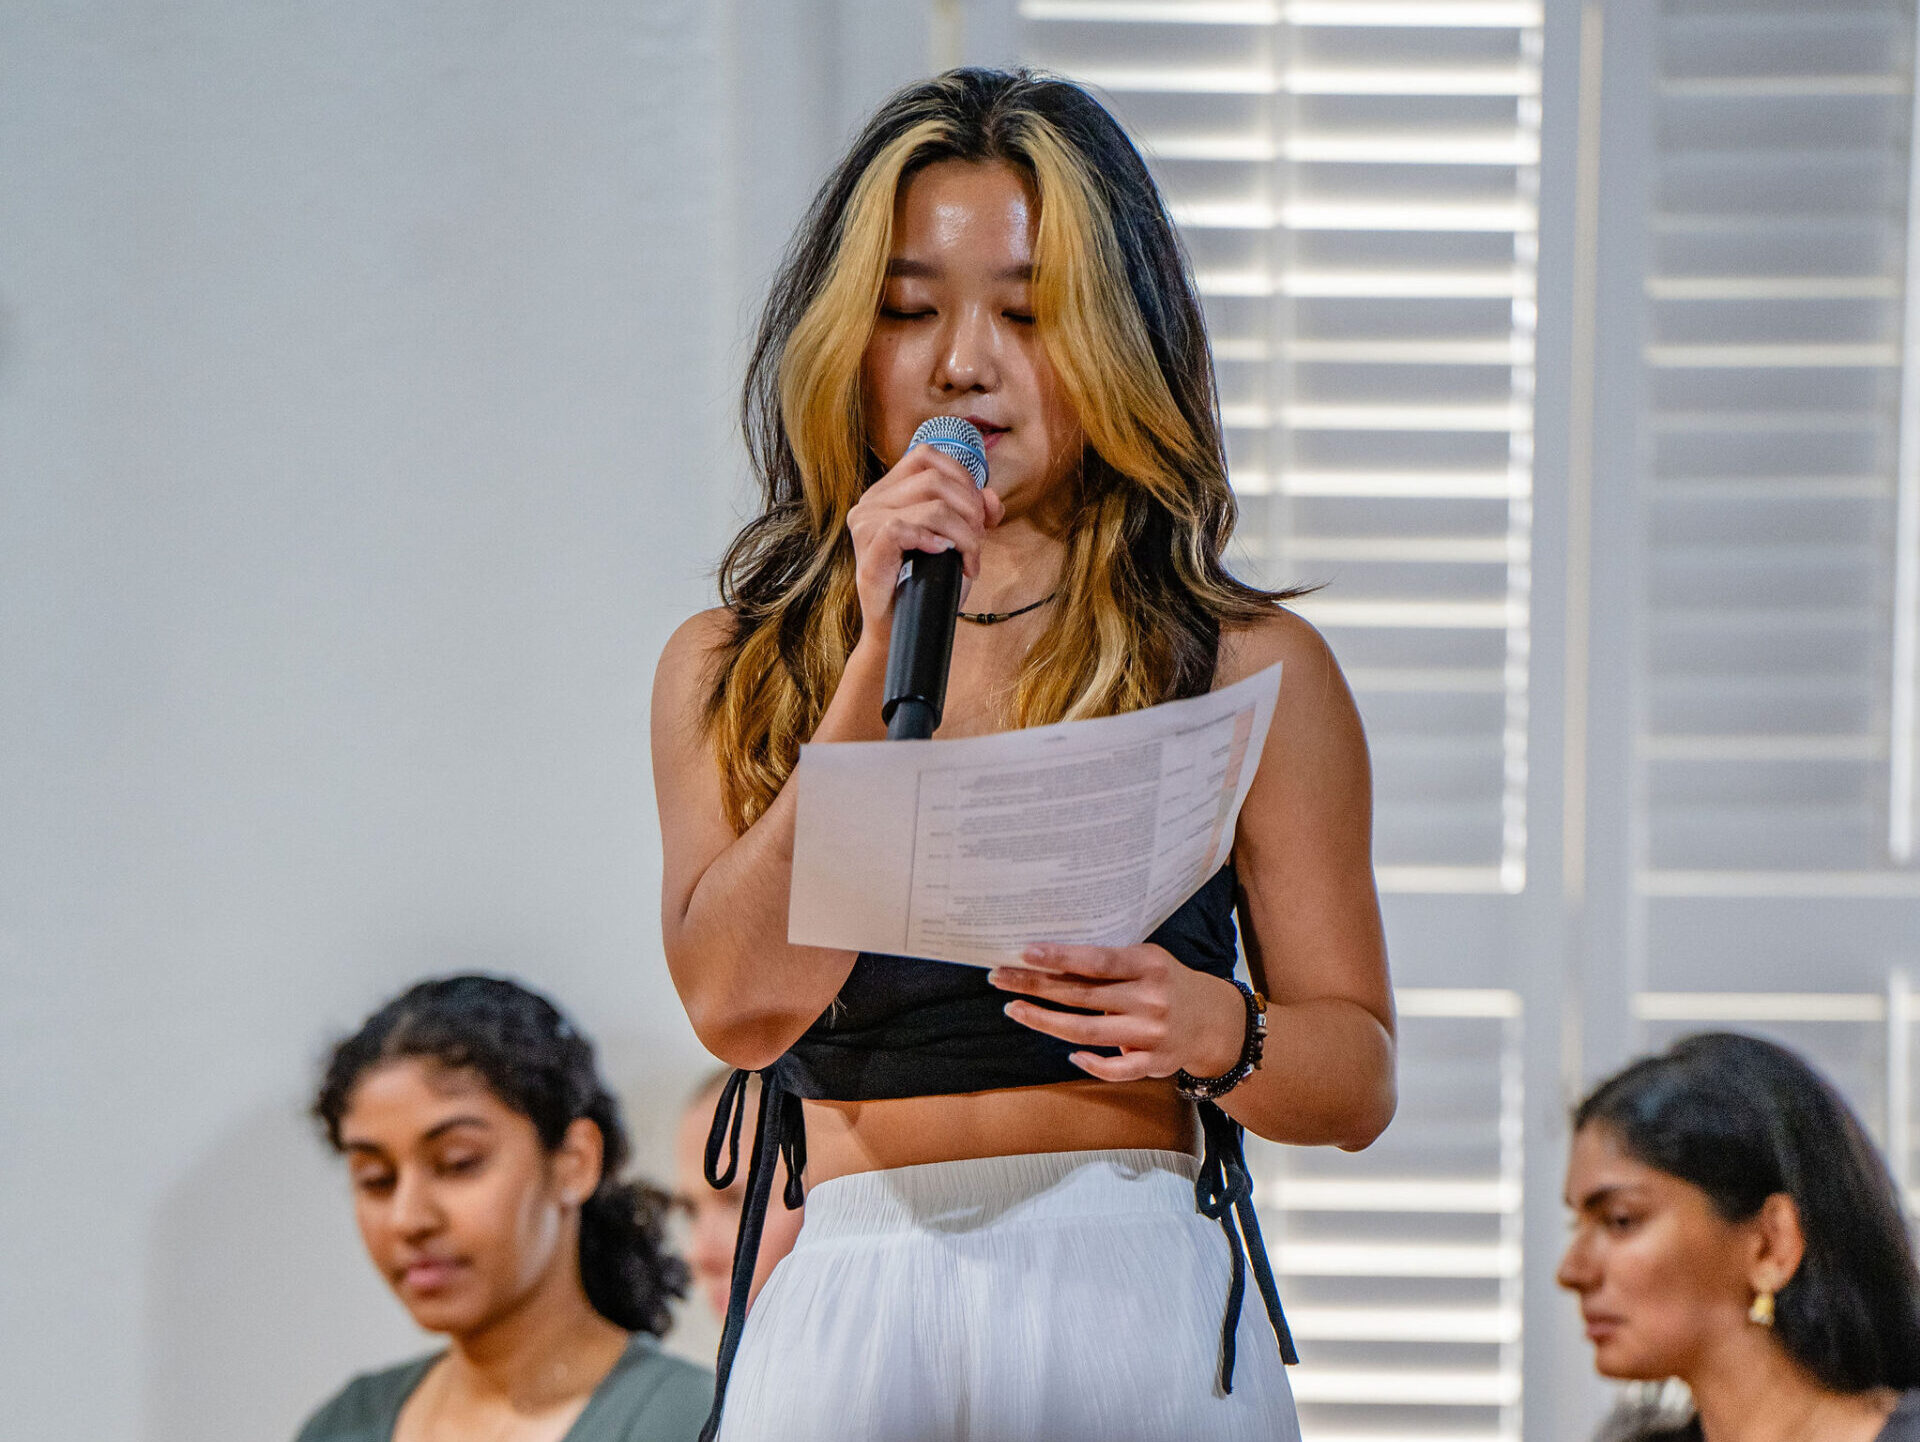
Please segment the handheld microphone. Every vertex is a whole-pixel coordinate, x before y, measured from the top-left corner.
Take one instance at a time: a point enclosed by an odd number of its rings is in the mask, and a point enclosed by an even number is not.
[[[907,553],[896,587],[882,710],[889,740],[930,738],[942,717],[961,590],[962,564],[958,551]],[[973,424],[957,417],[937,416],[924,421],[913,434],[909,447],[926,443],[957,460],[968,469],[977,487],[984,487],[988,476],[983,437]]]

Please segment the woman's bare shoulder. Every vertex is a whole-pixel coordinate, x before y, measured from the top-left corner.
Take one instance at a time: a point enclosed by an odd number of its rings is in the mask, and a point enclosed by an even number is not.
[[[1276,605],[1256,620],[1232,624],[1222,630],[1214,688],[1225,687],[1278,663],[1283,666],[1283,681],[1297,685],[1306,680],[1323,681],[1340,673],[1329,646],[1316,628],[1293,611]]]
[[[700,709],[713,678],[713,663],[732,636],[734,619],[726,608],[716,607],[692,615],[675,629],[662,651],[655,672],[653,691],[656,719],[664,713],[678,714]]]
[[[735,620],[733,613],[724,607],[716,606],[695,613],[677,626],[663,649],[661,664],[706,661],[733,636]]]
[[[657,678],[683,677],[689,674],[702,676],[733,635],[734,617],[725,607],[714,607],[695,613],[676,627],[662,651],[656,673]]]

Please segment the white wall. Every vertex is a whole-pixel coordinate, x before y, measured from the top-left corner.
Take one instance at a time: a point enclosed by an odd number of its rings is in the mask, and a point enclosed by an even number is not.
[[[803,169],[772,202],[790,212],[741,237],[728,8],[705,0],[288,5],[45,1],[0,11],[0,865],[0,1432],[38,1439],[278,1438],[351,1371],[421,1345],[358,1253],[341,1180],[301,1114],[323,1045],[410,977],[454,967],[507,968],[554,992],[601,1040],[609,1071],[637,1101],[643,1155],[657,1163],[682,1087],[702,1062],[659,959],[657,846],[645,737],[652,664],[673,623],[703,602],[737,497],[732,415],[743,286],[811,179]]]

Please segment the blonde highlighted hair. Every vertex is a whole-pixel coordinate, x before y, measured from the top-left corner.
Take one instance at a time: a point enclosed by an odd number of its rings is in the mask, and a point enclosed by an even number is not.
[[[778,795],[831,697],[860,629],[847,513],[880,472],[869,445],[859,375],[884,285],[897,194],[918,169],[945,159],[1011,165],[1025,177],[1037,200],[1033,290],[1038,331],[1086,435],[1057,606],[1027,657],[1008,704],[1011,727],[1125,712],[1209,689],[1222,625],[1256,619],[1289,594],[1261,591],[1230,576],[1221,557],[1235,522],[1201,310],[1176,234],[1140,157],[1112,117],[1079,86],[1031,73],[961,69],[899,92],[872,119],[815,200],[771,292],[748,369],[743,410],[748,445],[763,492],[763,510],[735,538],[721,566],[722,598],[734,625],[717,658],[705,709],[729,822],[743,832]]]

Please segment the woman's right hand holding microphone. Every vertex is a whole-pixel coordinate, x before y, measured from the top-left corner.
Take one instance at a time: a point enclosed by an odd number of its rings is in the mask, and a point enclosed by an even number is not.
[[[933,446],[922,444],[911,447],[898,463],[872,484],[848,513],[847,522],[856,555],[856,579],[862,615],[862,629],[855,650],[877,658],[883,669],[890,635],[894,594],[906,553],[957,550],[962,560],[962,598],[979,572],[981,546],[986,531],[1000,523],[1005,506],[991,488],[976,487],[966,466]]]

